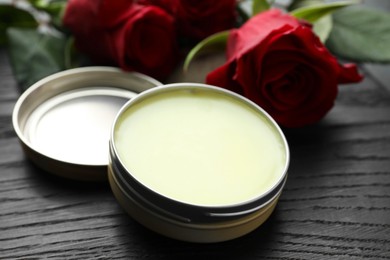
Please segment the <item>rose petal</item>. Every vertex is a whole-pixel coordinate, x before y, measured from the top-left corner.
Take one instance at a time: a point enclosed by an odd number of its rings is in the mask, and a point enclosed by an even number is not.
[[[234,74],[234,72],[235,66],[231,64],[226,64],[220,67],[209,73],[206,77],[206,82],[211,85],[218,86],[226,86],[225,88],[232,91],[242,95],[244,95],[244,92],[241,86],[231,79],[230,75]]]
[[[94,22],[98,22],[105,28],[111,28],[116,26],[124,22],[128,19],[129,12],[132,12],[135,7],[133,1],[127,0],[114,0],[116,1],[108,0],[92,0],[97,1],[98,15],[98,20]]]
[[[188,0],[184,1],[180,0],[175,0],[172,5],[174,5],[174,16],[177,20],[179,34],[182,36],[199,40],[215,33],[233,28],[236,19],[236,0],[213,1],[205,0]]]
[[[240,57],[244,54],[249,52],[265,41],[270,41],[266,38],[272,37],[272,35],[279,35],[282,33],[287,33],[289,29],[293,29],[300,25],[299,21],[292,16],[284,14],[278,9],[273,9],[262,13],[253,17],[248,21],[238,30],[233,30],[229,36],[227,49],[228,59]]]
[[[64,13],[63,21],[63,25],[70,30],[75,38],[75,44],[78,50],[89,56],[94,63],[109,65],[114,65],[115,63],[113,58],[115,55],[115,49],[111,42],[111,38],[109,34],[105,32],[104,28],[97,22],[98,18],[99,8],[96,2],[88,0],[69,0]]]
[[[363,76],[358,72],[357,67],[355,64],[345,64],[340,66],[339,83],[352,83],[361,81],[363,78]]]
[[[116,49],[116,60],[121,68],[125,70],[135,70],[157,78],[162,78],[167,76],[172,70],[176,62],[176,57],[175,53],[176,48],[174,22],[172,17],[159,7],[153,6],[148,6],[140,8],[135,7],[130,14],[125,25],[111,30],[112,39],[115,43]]]

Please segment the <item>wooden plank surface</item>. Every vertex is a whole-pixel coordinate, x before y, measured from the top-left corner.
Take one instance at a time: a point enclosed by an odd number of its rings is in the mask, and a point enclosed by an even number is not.
[[[362,83],[340,87],[340,93],[334,108],[319,124],[301,129],[284,130],[291,148],[291,164],[288,181],[275,211],[265,224],[247,236],[228,242],[213,244],[196,244],[181,242],[166,238],[149,231],[127,216],[115,200],[107,184],[83,184],[64,180],[47,174],[29,162],[24,156],[12,127],[11,120],[12,109],[19,95],[18,88],[13,78],[5,51],[1,48],[0,53],[0,259],[37,259],[48,258],[71,259],[139,259],[143,258],[160,259],[217,259],[348,259],[390,259],[390,84],[388,80],[389,71],[386,66],[370,65],[360,66],[366,77]]]

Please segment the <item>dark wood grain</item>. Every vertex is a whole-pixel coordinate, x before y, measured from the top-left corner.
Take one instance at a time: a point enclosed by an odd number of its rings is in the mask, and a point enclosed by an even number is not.
[[[389,67],[384,65],[362,65],[361,70],[365,75],[365,80],[359,84],[340,86],[340,92],[335,107],[319,124],[301,129],[284,129],[291,148],[291,164],[288,181],[277,207],[269,220],[257,230],[244,237],[228,242],[204,245],[181,242],[165,238],[147,230],[126,215],[116,202],[107,184],[87,184],[68,181],[51,176],[33,165],[24,157],[11,124],[12,109],[20,93],[14,80],[4,49],[0,51],[0,259],[34,259],[49,258],[72,259],[138,259],[142,258],[161,259],[215,259],[390,259],[390,96]]]

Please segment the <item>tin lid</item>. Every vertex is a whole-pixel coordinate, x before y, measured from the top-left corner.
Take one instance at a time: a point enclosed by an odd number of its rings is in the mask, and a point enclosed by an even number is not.
[[[152,78],[136,72],[126,73],[116,68],[106,67],[85,67],[65,71],[54,74],[39,81],[33,85],[22,94],[15,105],[13,113],[13,126],[28,157],[41,168],[53,174],[72,179],[89,181],[98,180],[106,180],[107,171],[110,131],[112,123],[118,111],[127,101],[141,92],[162,84]]]

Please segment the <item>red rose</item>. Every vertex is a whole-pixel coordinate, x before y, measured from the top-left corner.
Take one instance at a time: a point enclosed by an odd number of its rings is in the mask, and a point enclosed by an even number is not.
[[[281,125],[287,127],[299,127],[313,123],[321,119],[332,107],[338,92],[338,83],[359,82],[363,77],[358,74],[356,66],[352,64],[340,65],[313,33],[309,25],[299,21],[295,18],[276,9],[261,13],[247,21],[241,28],[231,31],[228,39],[227,52],[227,62],[207,75],[206,83],[229,89],[245,96],[255,102],[264,109]]]
[[[202,39],[214,33],[230,29],[235,25],[236,15],[236,0],[211,1],[207,0],[188,0],[184,1],[180,0],[139,0],[139,3],[147,5],[155,5],[162,8],[175,17],[177,24],[179,35],[198,40]]]
[[[191,38],[202,39],[214,33],[232,28],[234,25],[236,17],[236,0],[211,1],[207,0],[186,0],[188,1],[175,0],[176,5],[175,14],[179,22],[178,26],[180,34]]]
[[[173,17],[161,8],[154,6],[143,6],[136,4],[131,1],[121,0],[110,1],[108,0],[70,0],[65,11],[63,22],[65,26],[69,28],[73,34],[75,38],[76,47],[82,52],[89,56],[91,60],[99,64],[112,65],[118,66],[125,70],[131,71],[135,70],[157,78],[163,78],[169,75],[173,69],[176,62],[176,37]]]
[[[152,5],[157,6],[163,9],[169,13],[169,14],[174,15],[174,12],[173,14],[175,4],[174,0],[137,0],[137,3],[143,5],[147,6],[148,5]]]

